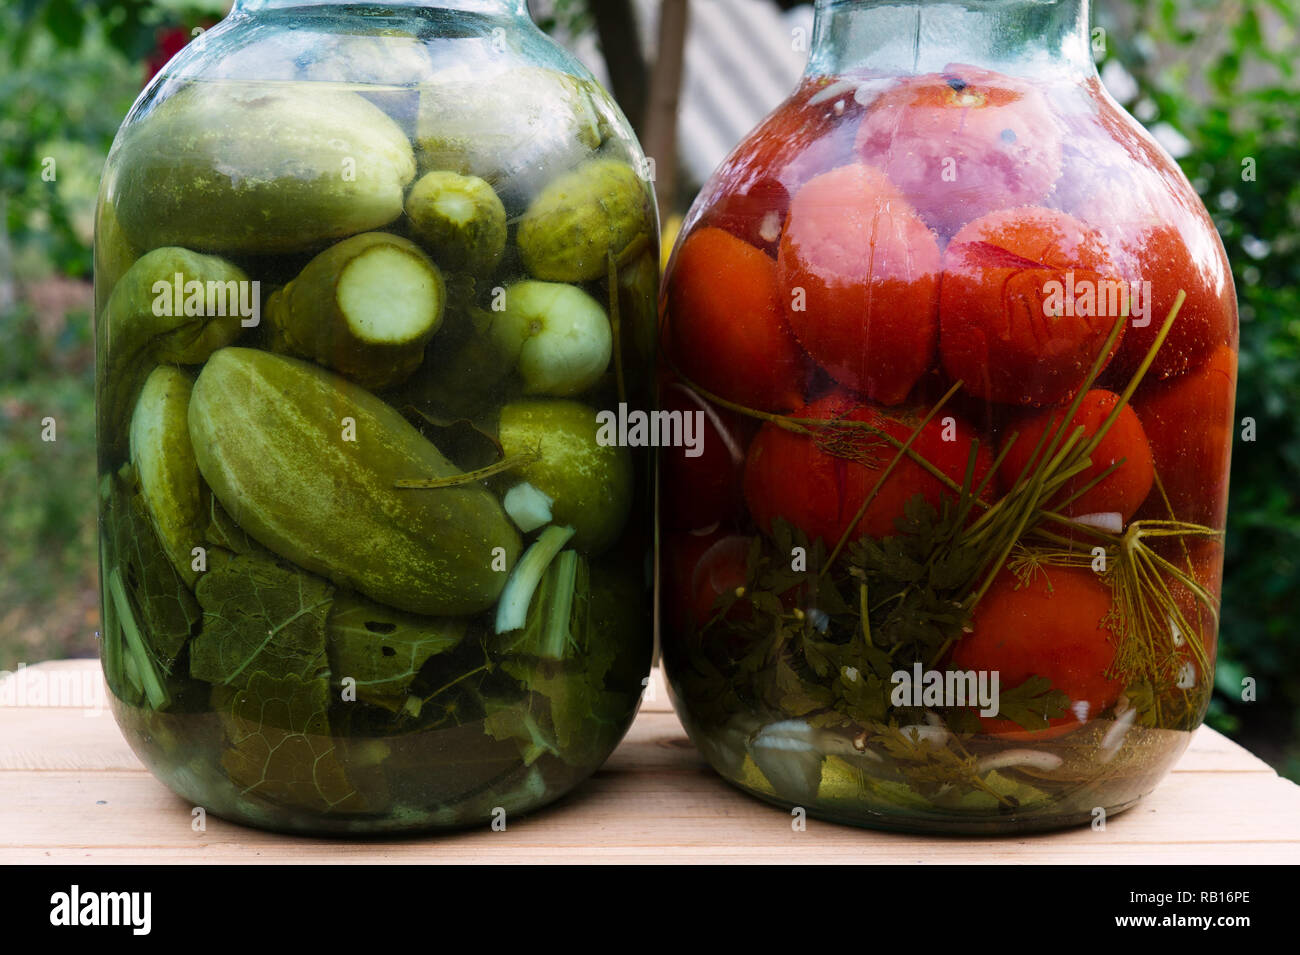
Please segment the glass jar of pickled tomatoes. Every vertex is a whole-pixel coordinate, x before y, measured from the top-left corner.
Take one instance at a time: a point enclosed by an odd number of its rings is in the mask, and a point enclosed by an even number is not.
[[[1103,90],[1094,65],[1087,0],[991,0],[967,3],[818,1],[811,60],[801,86],[724,161],[687,215],[661,299],[660,405],[667,421],[693,437],[660,456],[662,651],[675,706],[698,750],[727,781],[763,799],[828,819],[881,828],[945,832],[1027,831],[1084,824],[1133,806],[1171,768],[1204,716],[1213,681],[1236,366],[1237,314],[1230,268],[1210,218],[1173,159]]]

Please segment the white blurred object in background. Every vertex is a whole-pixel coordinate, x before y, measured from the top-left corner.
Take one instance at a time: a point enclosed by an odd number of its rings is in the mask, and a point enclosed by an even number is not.
[[[702,184],[739,141],[794,90],[806,64],[811,39],[813,12],[811,3],[784,13],[768,0],[691,0],[678,134],[681,162],[690,178]],[[608,83],[608,75],[593,32],[574,39],[572,49],[602,83]],[[648,58],[652,58],[659,6],[658,0],[637,0],[638,29]]]

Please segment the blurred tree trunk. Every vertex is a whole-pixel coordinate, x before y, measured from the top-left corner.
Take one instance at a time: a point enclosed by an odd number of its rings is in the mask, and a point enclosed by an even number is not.
[[[648,95],[648,71],[639,36],[634,0],[587,0],[587,6],[595,22],[600,45],[610,79],[611,91],[636,132],[641,134]]]
[[[688,0],[661,0],[659,16],[657,54],[649,86],[649,97],[642,140],[646,153],[655,159],[655,184],[661,218],[675,208],[675,197],[678,174],[677,147],[678,109],[684,61],[684,51],[688,22]]]

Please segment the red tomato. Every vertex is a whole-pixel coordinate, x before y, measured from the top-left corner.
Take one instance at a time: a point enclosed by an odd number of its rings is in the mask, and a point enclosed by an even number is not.
[[[1157,382],[1144,382],[1132,399],[1149,439],[1157,475],[1169,499],[1174,518],[1222,529],[1226,517],[1228,478],[1232,438],[1237,356],[1232,347],[1218,346],[1201,366],[1180,376]],[[1170,516],[1158,492],[1151,494],[1141,516],[1166,520]]]
[[[1014,688],[1033,676],[1043,677],[1071,700],[1067,715],[1049,720],[1049,728],[1029,732],[1008,720],[982,718],[986,733],[1031,739],[1047,738],[1074,727],[1116,703],[1123,688],[1123,681],[1105,675],[1115,656],[1113,636],[1105,621],[1112,608],[1112,592],[1090,568],[1048,567],[1039,571],[1026,585],[1018,586],[1017,576],[1003,569],[975,609],[970,631],[957,642],[949,659],[949,669],[998,672],[1000,694]]]
[[[660,513],[666,527],[696,529],[731,520],[739,515],[741,479],[747,441],[751,433],[748,419],[707,402],[685,384],[672,380],[661,389],[660,407],[665,411],[682,415],[684,421],[702,422],[702,432],[696,434],[698,455],[691,456],[691,448],[680,446],[661,448],[659,458],[662,476]]]
[[[788,191],[776,179],[768,177],[721,196],[704,214],[701,221],[702,225],[719,228],[775,257],[788,211],[790,199]]]
[[[1181,288],[1187,297],[1170,333],[1147,374],[1153,379],[1175,376],[1199,364],[1217,345],[1236,343],[1237,311],[1230,267],[1213,223],[1193,189],[1174,162],[1140,131],[1135,121],[1105,97],[1097,95],[1098,115],[1076,114],[1066,119],[1071,125],[1064,143],[1063,171],[1051,198],[1051,204],[1093,224],[1104,233],[1123,277],[1144,293],[1107,378],[1110,388],[1122,390],[1146,354]]]
[[[697,627],[703,627],[715,614],[715,604],[722,595],[734,592],[746,584],[747,559],[752,538],[731,534],[715,541],[701,556],[692,573],[690,588],[693,618]],[[739,602],[729,610],[727,618],[745,619],[749,612],[749,606]]]
[[[1237,307],[1232,281],[1220,262],[1221,250],[1211,250],[1197,259],[1186,236],[1197,236],[1200,230],[1166,224],[1144,229],[1132,243],[1131,281],[1149,283],[1150,293],[1142,303],[1145,316],[1130,323],[1110,372],[1117,385],[1125,384],[1144,359],[1174,303],[1180,288],[1187,296],[1164,343],[1151,364],[1148,375],[1158,379],[1177,375],[1203,362],[1214,348],[1236,343]]]
[[[1059,176],[1061,168],[1061,135],[1045,99],[1033,86],[1006,76],[969,66],[954,65],[944,72],[906,78],[870,103],[857,134],[856,147],[862,160],[883,169],[929,225],[947,237],[963,224],[997,209],[1041,202]]]
[[[1102,349],[1119,313],[1106,315],[1080,314],[1095,311],[1117,279],[1098,233],[1067,214],[1047,208],[1030,207],[993,213],[965,226],[947,245],[940,295],[940,356],[949,377],[962,380],[970,393],[994,402],[1027,405],[1057,404],[1069,400],[1084,382],[1091,364]]]
[[[1136,413],[1126,404],[1091,456],[1092,464],[1087,470],[1069,480],[1053,500],[1059,502],[1071,496],[1115,463],[1124,460],[1117,469],[1061,510],[1067,517],[1117,511],[1125,524],[1133,516],[1151,489],[1154,473],[1150,445]],[[1028,466],[1037,466],[1064,417],[1063,408],[1034,413],[1009,425],[1018,435],[999,468],[999,481],[1005,494]],[[1094,389],[1085,394],[1078,410],[1064,431],[1062,444],[1080,424],[1085,429],[1082,441],[1091,438],[1113,410],[1120,396],[1108,391]],[[1045,432],[1051,433],[1043,442],[1043,450],[1034,455]]]
[[[793,193],[814,175],[852,161],[856,131],[863,110],[855,98],[857,82],[818,77],[805,81],[788,99],[774,110],[723,162],[699,199],[705,207],[714,206],[722,196],[751,194],[758,183],[767,180],[780,185],[789,193]]]
[[[675,359],[685,376],[719,397],[753,408],[770,411],[785,411],[803,400],[803,390],[810,373],[806,357],[792,335],[778,297],[775,263],[768,255],[719,228],[706,227],[695,230],[677,250],[668,283],[670,342]]]
[[[833,454],[828,433],[819,438],[797,434],[771,423],[764,425],[750,447],[744,477],[744,495],[755,523],[769,534],[778,516],[804,531],[811,541],[820,538],[833,548],[848,527],[897,451],[882,438],[866,435],[855,440],[845,431],[835,436]],[[919,493],[936,507],[944,496],[953,496],[943,484],[910,458],[904,458],[891,472],[857,524],[854,536],[886,537],[896,533],[895,520],[903,515],[906,502]],[[963,481],[973,431],[962,421],[940,417],[927,424],[911,447],[959,485]],[[797,418],[840,419],[867,422],[899,440],[905,442],[920,420],[915,416],[862,404],[843,392],[835,392],[794,413]],[[978,454],[975,481],[977,485],[991,468],[991,454],[982,446]]]
[[[885,405],[900,404],[933,361],[938,330],[937,309],[940,257],[935,237],[880,171],[856,164],[835,169],[811,180],[794,196],[777,260],[780,299],[792,331],[810,355],[837,381]]]
[[[726,537],[727,532],[719,527],[700,532],[666,532],[661,539],[660,586],[664,624],[679,633],[685,633],[695,626],[693,579],[694,572],[702,557],[714,543]]]

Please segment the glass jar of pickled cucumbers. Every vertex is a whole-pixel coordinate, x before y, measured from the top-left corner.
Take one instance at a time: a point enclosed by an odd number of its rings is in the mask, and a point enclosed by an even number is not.
[[[603,422],[647,405],[653,359],[658,262],[656,213],[646,164],[622,114],[582,67],[531,23],[522,0],[366,4],[246,1],[171,61],[142,94],[118,134],[102,179],[95,238],[98,461],[104,669],[117,719],[138,756],[170,788],[215,815],[270,829],[349,833],[471,826],[551,803],[594,771],[622,738],[640,698],[651,652],[651,473],[647,449],[631,446]]]
[[[1099,85],[1085,0],[818,0],[812,60],[800,86],[720,167],[686,219],[665,280],[663,406],[698,419],[702,449],[670,449],[661,460],[663,656],[676,706],[694,742],[726,780],[765,799],[840,821],[885,828],[956,832],[1020,831],[1089,823],[1135,804],[1170,769],[1204,716],[1213,682],[1236,365],[1237,315],[1231,273],[1213,224],[1179,167]]]

